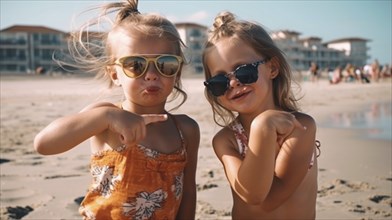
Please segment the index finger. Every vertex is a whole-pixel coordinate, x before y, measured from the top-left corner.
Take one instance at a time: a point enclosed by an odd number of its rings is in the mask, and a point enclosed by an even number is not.
[[[145,125],[147,125],[151,123],[161,122],[162,121],[166,121],[168,118],[167,114],[146,114],[144,115],[140,115],[143,117]]]

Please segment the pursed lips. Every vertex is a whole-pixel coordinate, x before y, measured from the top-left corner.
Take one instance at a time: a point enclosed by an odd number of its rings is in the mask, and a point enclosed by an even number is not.
[[[150,93],[156,92],[160,90],[160,87],[156,86],[149,86],[145,88],[145,92],[146,90],[149,94]]]

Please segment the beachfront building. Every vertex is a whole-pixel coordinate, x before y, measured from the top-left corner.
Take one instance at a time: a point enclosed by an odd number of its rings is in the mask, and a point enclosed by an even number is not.
[[[300,38],[301,33],[295,31],[283,30],[270,32],[272,38],[280,49],[286,54],[289,63],[294,71],[303,71],[309,69],[311,62],[316,62],[320,69],[333,69],[339,66],[344,66],[348,63],[357,66],[364,66],[368,58],[367,54],[366,39],[352,38],[339,39],[325,43],[323,43],[321,38],[315,37]]]
[[[355,66],[362,66],[366,65],[366,60],[371,58],[367,55],[368,48],[369,49],[366,44],[369,40],[361,38],[341,38],[343,39],[338,39],[324,43],[326,47],[338,50],[344,52],[347,64],[348,63],[350,63]]]
[[[46,72],[44,70],[51,72],[62,71],[52,59],[54,53],[62,51],[60,54],[67,54],[67,39],[69,34],[61,31],[41,26],[29,26],[15,25],[0,31],[0,74],[12,74]],[[347,38],[334,40],[329,42],[323,43],[321,38],[315,37],[300,38],[301,33],[295,31],[282,30],[269,33],[278,46],[287,56],[288,61],[294,71],[308,71],[311,62],[316,62],[321,70],[329,69],[333,69],[338,66],[344,67],[348,63],[357,66],[364,66],[369,58],[367,54],[368,48],[366,44],[369,40],[358,38]],[[207,27],[194,23],[175,23],[181,38],[187,47],[185,51],[185,55],[188,63],[184,69],[184,75],[198,75],[203,74],[202,53],[207,36]],[[101,33],[90,33],[89,40],[93,39],[95,45],[102,46],[100,37]],[[70,67],[69,70],[74,71]]]
[[[203,74],[204,70],[202,63],[202,54],[205,42],[207,38],[207,27],[198,24],[192,23],[175,23],[181,38],[187,47],[185,55],[189,62],[188,69],[192,73],[199,74]]]
[[[67,46],[66,40],[67,38],[67,33],[43,26],[34,26],[16,25],[0,30],[0,74],[42,73],[49,71],[59,71],[59,67],[52,59],[54,52],[66,50]]]

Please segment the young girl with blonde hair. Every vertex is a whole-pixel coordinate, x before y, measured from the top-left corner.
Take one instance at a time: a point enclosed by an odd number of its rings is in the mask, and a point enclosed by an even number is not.
[[[97,24],[99,19],[88,23],[79,32],[74,34],[73,54],[76,62],[82,70],[98,72],[98,76],[108,80],[111,86],[121,87],[125,98],[121,103],[112,103],[104,102],[91,104],[78,113],[60,118],[52,122],[37,135],[34,141],[34,147],[40,153],[46,155],[58,154],[70,150],[85,140],[90,138],[92,155],[91,160],[91,173],[93,181],[79,209],[85,219],[195,219],[196,191],[195,176],[200,135],[198,124],[187,115],[173,115],[166,111],[165,105],[170,95],[177,96],[182,95],[183,99],[180,105],[186,100],[186,94],[181,88],[181,70],[184,63],[181,39],[174,25],[166,19],[158,15],[139,13],[137,0],[129,0],[121,3],[110,3],[104,6],[103,17],[117,11],[117,16],[110,31],[101,36],[96,32],[89,32],[91,26]],[[103,40],[103,49],[101,44],[93,39]]]
[[[238,21],[231,12],[223,12],[216,17],[213,27],[210,31],[203,57],[206,81],[204,82],[206,89],[206,96],[212,107],[215,122],[223,127],[213,138],[213,147],[216,154],[223,166],[233,194],[233,204],[232,215],[233,219],[315,219],[315,213],[317,190],[317,173],[316,146],[318,142],[315,140],[316,124],[312,117],[298,111],[297,101],[291,90],[291,75],[290,68],[283,54],[277,47],[266,31],[258,24],[246,21]]]

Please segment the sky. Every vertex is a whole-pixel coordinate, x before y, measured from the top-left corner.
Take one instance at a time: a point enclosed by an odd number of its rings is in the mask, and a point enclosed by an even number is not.
[[[341,38],[357,37],[370,40],[367,44],[368,48],[369,62],[378,59],[381,64],[392,63],[392,0],[307,0],[303,1],[297,0],[279,0],[275,1],[259,0],[200,0],[196,1],[184,0],[139,0],[139,11],[143,13],[152,12],[162,14],[174,22],[192,22],[210,27],[216,15],[222,11],[232,11],[239,19],[255,21],[263,25],[268,31],[285,30],[295,31],[301,33],[300,37],[319,37],[325,42]],[[0,0],[0,30],[13,25],[39,25],[67,32],[71,30],[75,16],[91,7],[114,1],[109,0]],[[77,23],[88,19],[90,15],[78,16]]]

